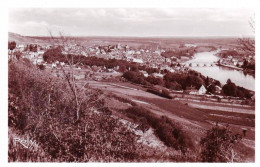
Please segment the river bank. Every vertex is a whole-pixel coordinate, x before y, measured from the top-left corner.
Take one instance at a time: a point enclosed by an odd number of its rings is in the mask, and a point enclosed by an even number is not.
[[[199,72],[203,75],[218,80],[222,84],[226,84],[227,80],[229,79],[237,85],[245,88],[249,90],[254,91],[255,89],[255,79],[253,75],[249,75],[241,68],[225,65],[222,65],[218,66],[200,66],[188,67],[191,69],[195,71]],[[220,57],[216,56],[216,51],[213,52],[204,52],[196,53],[192,59],[186,62],[187,63],[202,64],[216,64]]]
[[[226,67],[233,69],[240,70],[238,71],[243,71],[243,69],[238,67],[224,64],[217,64],[215,65]]]

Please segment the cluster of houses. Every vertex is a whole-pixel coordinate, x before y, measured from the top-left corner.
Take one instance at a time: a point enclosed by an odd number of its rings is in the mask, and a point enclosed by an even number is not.
[[[112,59],[125,60],[129,62],[133,62],[148,66],[149,67],[156,68],[160,70],[161,71],[166,70],[171,72],[178,71],[187,71],[188,67],[177,66],[171,67],[172,62],[172,58],[165,58],[161,56],[161,53],[166,51],[165,50],[156,48],[152,49],[146,49],[138,48],[140,49],[135,49],[126,45],[122,45],[119,43],[115,45],[113,45],[101,46],[97,45],[90,47],[85,47],[78,45],[73,45],[65,47],[63,53],[66,54],[70,53],[71,54],[81,55],[88,56],[93,56],[106,59]]]
[[[172,62],[172,58],[166,58],[160,55],[166,50],[151,47],[150,49],[144,48],[135,49],[127,45],[122,45],[119,43],[115,45],[100,46],[96,45],[91,47],[82,46],[77,44],[72,44],[67,46],[63,46],[63,54],[67,54],[82,55],[87,57],[90,56],[95,56],[101,58],[108,59],[112,59],[125,60],[129,62],[133,62],[150,67],[159,69],[159,71],[164,71],[166,70],[170,72],[187,71],[189,68],[182,66],[171,66]],[[55,62],[51,64],[47,64],[43,59],[43,53],[47,50],[53,47],[49,45],[41,46],[36,44],[32,44],[36,50],[31,51],[28,47],[24,45],[17,45],[14,50],[10,51],[10,54],[17,52],[21,53],[21,57],[29,59],[33,64],[38,65],[42,64],[48,68],[59,68],[62,66],[66,67],[67,65],[63,62]],[[107,69],[101,68],[97,70],[93,67],[93,71],[100,71],[113,72],[117,71],[120,67],[113,69]],[[164,74],[160,73],[154,73],[153,76],[162,78]],[[144,71],[141,71],[145,77],[148,77],[148,73]],[[80,67],[74,67],[77,68],[82,68]],[[186,47],[191,47],[190,45]],[[98,68],[100,67],[95,67]]]
[[[88,56],[95,56],[101,58],[108,59],[112,59],[125,60],[129,62],[133,62],[145,65],[148,67],[157,68],[161,71],[166,70],[171,72],[178,71],[186,71],[187,69],[186,67],[178,66],[171,67],[172,58],[166,58],[161,56],[161,53],[165,52],[165,50],[156,48],[146,49],[141,48],[137,49],[131,47],[127,45],[122,45],[119,43],[115,45],[100,46],[96,45],[91,47],[82,46],[77,44],[73,44],[63,47],[62,54],[70,54]],[[22,58],[26,58],[30,60],[35,64],[40,64],[47,65],[43,60],[43,55],[46,50],[51,48],[52,46],[48,45],[42,46],[35,44],[37,49],[36,51],[31,51],[27,49],[25,51],[26,45],[19,45],[11,52],[20,52],[22,57]],[[51,67],[57,67],[54,63]]]
[[[248,54],[241,52],[243,51],[238,51],[235,49],[234,48],[234,53],[238,53],[236,54],[227,54],[230,53],[230,50],[222,50],[218,55],[222,58],[219,61],[220,64],[232,66],[241,67],[243,64],[245,60],[249,63],[255,63],[255,56],[253,55],[246,55]]]

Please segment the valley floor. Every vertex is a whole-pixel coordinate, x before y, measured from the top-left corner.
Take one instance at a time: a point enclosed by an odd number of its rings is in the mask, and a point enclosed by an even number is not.
[[[87,82],[91,87],[100,89],[108,94],[113,94],[120,97],[130,100],[138,105],[150,110],[150,111],[159,116],[161,115],[165,115],[176,122],[182,125],[185,131],[187,131],[194,136],[195,143],[198,144],[201,137],[205,134],[206,130],[210,129],[213,125],[217,124],[221,126],[228,126],[235,132],[242,134],[242,130],[246,130],[246,134],[243,138],[243,146],[245,150],[247,150],[249,156],[246,160],[250,162],[254,161],[255,135],[255,113],[254,107],[249,106],[235,105],[231,105],[227,103],[217,103],[204,101],[200,102],[194,100],[178,99],[166,99],[150,93],[145,91],[143,87],[126,82],[113,82],[91,81],[84,81],[82,80],[77,83],[82,84]],[[110,107],[115,109],[126,108],[132,105],[128,103],[120,103],[114,102]]]

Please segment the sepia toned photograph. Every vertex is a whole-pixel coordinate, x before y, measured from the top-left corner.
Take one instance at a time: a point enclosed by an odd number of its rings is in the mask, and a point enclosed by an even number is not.
[[[255,163],[255,10],[247,8],[88,8],[8,8],[8,163],[21,162],[74,162],[85,163],[92,162],[105,163],[109,162],[168,163],[186,162],[193,163]]]

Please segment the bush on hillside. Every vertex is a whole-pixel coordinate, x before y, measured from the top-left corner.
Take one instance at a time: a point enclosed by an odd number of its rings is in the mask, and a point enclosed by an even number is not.
[[[249,92],[250,91],[242,87],[236,85],[229,79],[228,79],[226,84],[223,86],[222,91],[224,95],[229,96],[244,98],[247,98],[248,99],[252,97],[252,94]]]
[[[238,152],[236,152],[234,148],[239,143],[241,139],[241,135],[232,133],[232,131],[228,128],[224,127],[222,128],[218,126],[216,126],[209,130],[208,130],[205,137],[201,139],[200,143],[202,148],[201,157],[203,162],[230,162],[239,161],[240,159]]]
[[[151,87],[147,89],[147,92],[149,92],[159,96],[162,97],[169,99],[172,99],[171,95],[170,97],[170,92],[168,90],[164,89],[160,90],[156,88],[152,87]]]
[[[131,107],[123,111],[126,115],[127,116],[132,119],[137,123],[138,123],[140,128],[145,131],[146,130],[150,127],[151,127],[156,130],[155,131],[156,136],[162,141],[163,141],[166,146],[171,147],[177,150],[181,150],[184,153],[192,149],[193,149],[193,144],[191,139],[183,130],[180,126],[165,116],[159,117],[156,116],[150,112],[150,111],[140,107]]]
[[[82,103],[80,119],[76,121],[76,107],[75,102],[66,82],[50,76],[46,71],[42,71],[33,66],[29,66],[20,62],[9,62],[8,103],[8,127],[22,136],[28,136],[29,139],[35,141],[39,145],[39,149],[37,149],[32,152],[27,151],[27,157],[22,159],[23,152],[17,152],[16,146],[9,141],[9,161],[45,161],[74,162],[103,161],[107,162],[114,161],[138,161],[139,154],[143,154],[139,148],[141,147],[137,142],[137,138],[135,134],[127,129],[119,120],[111,116],[109,111],[104,105],[104,101],[100,99],[102,92],[88,88],[81,92],[88,96]]]

